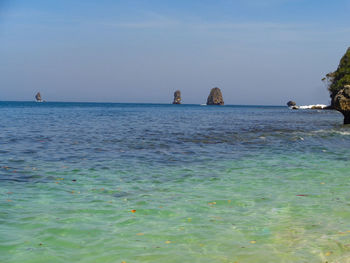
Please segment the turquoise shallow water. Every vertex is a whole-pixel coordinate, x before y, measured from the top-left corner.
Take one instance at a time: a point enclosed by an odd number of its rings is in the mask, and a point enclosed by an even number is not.
[[[246,262],[350,262],[350,128],[342,126],[342,116],[332,111],[291,111],[284,107],[248,107],[240,106],[204,107],[193,105],[103,104],[75,103],[1,103],[0,166],[0,262]]]

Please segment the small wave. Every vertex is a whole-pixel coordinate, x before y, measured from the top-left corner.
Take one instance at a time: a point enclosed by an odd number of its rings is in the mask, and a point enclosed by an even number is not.
[[[350,131],[335,131],[333,132],[343,135],[345,135],[349,136],[350,135]]]
[[[320,130],[309,132],[308,136],[309,135],[324,134],[338,134],[346,136],[349,136],[350,134],[350,130],[348,131],[344,131],[331,129],[329,130],[322,129]]]
[[[327,107],[327,105],[321,104],[316,104],[312,105],[309,105],[299,106],[299,109],[310,109],[319,108],[323,109]]]

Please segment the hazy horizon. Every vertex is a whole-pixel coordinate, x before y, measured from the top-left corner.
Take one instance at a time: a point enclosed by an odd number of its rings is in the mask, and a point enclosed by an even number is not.
[[[45,100],[42,102],[49,103],[86,103],[107,104],[135,104],[166,105],[175,105],[171,103],[173,102],[172,101],[166,102],[128,102],[106,101],[91,101],[87,100],[85,101],[63,100],[57,100],[51,101]],[[225,105],[220,105],[220,107],[224,106],[253,106],[264,107],[287,107],[286,103],[280,105],[274,104],[231,104],[225,103]],[[31,99],[33,100],[0,100],[0,102],[4,102],[17,103],[36,102],[35,99]],[[206,101],[202,103],[181,103],[181,105],[190,105],[207,106]],[[219,107],[216,105],[210,105],[208,106]]]
[[[204,104],[212,87],[219,87],[222,91],[226,105],[284,105],[289,100],[294,100],[300,105],[321,103],[328,104],[330,99],[327,89],[321,80],[327,73],[336,69],[340,59],[349,45],[349,20],[350,0],[341,0],[334,3],[328,1],[282,0],[257,0],[185,1],[170,2],[157,0],[127,1],[102,0],[97,3],[93,1],[52,1],[36,0],[30,1],[18,0],[0,2],[0,101],[31,101],[39,90],[46,101],[141,103],[171,103],[175,89],[182,92],[182,102],[186,104]]]

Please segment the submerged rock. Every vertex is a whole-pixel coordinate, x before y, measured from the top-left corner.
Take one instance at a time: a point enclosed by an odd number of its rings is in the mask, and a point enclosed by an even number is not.
[[[322,110],[323,109],[328,106],[316,105],[314,105],[310,108],[313,109]]]
[[[328,105],[320,104],[315,104],[313,105],[307,105],[299,106],[300,109],[317,109],[317,110],[321,109],[325,109],[327,106]]]
[[[344,124],[350,124],[350,85],[345,85],[344,88],[340,89],[338,93],[335,95],[333,103],[334,104],[334,108],[340,112],[344,115]]]
[[[327,108],[327,105],[321,104],[317,104],[313,105],[305,105],[299,106],[295,105],[288,108],[293,109],[299,109],[306,110],[304,109],[318,110],[322,110]]]
[[[224,102],[221,90],[218,88],[216,87],[212,89],[207,99],[207,105],[224,105]]]
[[[178,90],[174,92],[174,97],[173,104],[181,104],[181,92]]]
[[[293,101],[288,101],[287,104],[288,107],[291,107],[296,106],[296,103]]]

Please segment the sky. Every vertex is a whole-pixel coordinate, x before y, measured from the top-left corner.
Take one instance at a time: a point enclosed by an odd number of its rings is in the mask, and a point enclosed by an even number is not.
[[[328,90],[321,80],[327,73],[335,70],[341,57],[350,45],[350,0],[207,0],[127,0],[123,1],[115,0],[0,0],[0,100],[33,100],[36,92],[40,91],[46,101],[140,102],[145,103],[172,103],[174,90],[181,90],[183,103],[204,104],[212,87],[220,87],[226,104],[249,105],[285,105],[288,100],[294,100],[300,105],[321,103],[329,104]]]

